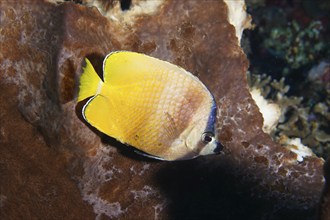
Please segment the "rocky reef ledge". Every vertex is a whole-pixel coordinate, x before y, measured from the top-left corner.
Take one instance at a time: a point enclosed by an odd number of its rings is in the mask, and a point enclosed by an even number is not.
[[[115,1],[82,1],[82,3],[34,0],[24,1],[5,1],[0,4],[0,147],[0,219],[7,219],[225,219],[312,219],[316,217],[324,183],[323,170],[324,161],[314,155],[308,155],[301,159],[297,152],[276,143],[262,130],[263,118],[249,91],[246,76],[248,61],[239,44],[242,31],[249,23],[245,13],[243,1],[171,1],[133,1],[128,5]],[[198,76],[213,93],[218,105],[217,132],[224,146],[224,154],[199,158],[191,161],[165,162],[154,161],[134,154],[129,148],[89,128],[82,122],[76,100],[77,84],[80,75],[83,58],[87,56],[100,68],[103,57],[112,50],[127,50],[140,52],[178,64]]]

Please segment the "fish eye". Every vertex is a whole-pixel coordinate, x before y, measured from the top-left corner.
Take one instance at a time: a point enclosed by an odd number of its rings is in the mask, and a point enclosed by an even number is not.
[[[210,132],[207,132],[203,133],[201,139],[202,139],[202,143],[203,142],[206,144],[212,141],[212,140],[214,136],[214,134]]]

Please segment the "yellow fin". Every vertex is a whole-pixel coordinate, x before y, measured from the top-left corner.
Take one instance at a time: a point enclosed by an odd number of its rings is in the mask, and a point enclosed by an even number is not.
[[[130,89],[140,88],[141,85],[136,86],[137,83],[154,79],[167,72],[179,72],[186,71],[179,67],[168,62],[157,59],[146,55],[128,51],[118,51],[110,53],[105,59],[103,66],[103,77],[105,83],[109,83],[113,86],[120,87],[130,87]],[[161,79],[156,79],[159,81]]]
[[[86,57],[85,59],[86,65],[87,66],[83,67],[83,72],[80,78],[79,92],[78,97],[78,102],[83,100],[89,97],[96,95],[103,83],[102,81],[97,74],[89,60]]]
[[[83,116],[87,122],[100,131],[110,136],[115,137],[121,136],[120,131],[117,126],[116,119],[115,117],[118,115],[113,112],[115,109],[112,102],[106,97],[101,95],[96,95],[96,96],[90,99],[84,106],[82,112]]]

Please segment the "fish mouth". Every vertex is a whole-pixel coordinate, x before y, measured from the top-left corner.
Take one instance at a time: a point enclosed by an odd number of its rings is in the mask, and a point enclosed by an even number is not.
[[[208,143],[200,150],[199,155],[204,155],[219,154],[221,153],[224,147],[216,138],[212,138],[212,141]]]
[[[216,154],[220,154],[224,147],[221,143],[222,142],[217,141],[216,144],[217,144],[214,150],[212,151]]]

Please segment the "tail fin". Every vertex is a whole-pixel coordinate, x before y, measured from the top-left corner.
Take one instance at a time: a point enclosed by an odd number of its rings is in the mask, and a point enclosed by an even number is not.
[[[79,92],[78,97],[78,102],[79,102],[89,97],[93,96],[97,94],[97,92],[100,88],[99,89],[100,84],[103,84],[103,82],[97,74],[92,65],[90,61],[86,58],[85,59],[86,65],[87,66],[83,67],[83,72],[80,78]]]

